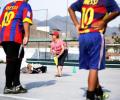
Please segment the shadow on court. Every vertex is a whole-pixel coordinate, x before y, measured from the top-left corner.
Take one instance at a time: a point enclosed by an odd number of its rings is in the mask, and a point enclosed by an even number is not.
[[[50,86],[56,84],[56,80],[48,80],[50,81],[45,81],[33,82],[29,83],[25,85],[28,90],[35,88],[44,87]]]
[[[62,78],[63,77],[68,77],[73,75],[67,74],[63,74]]]

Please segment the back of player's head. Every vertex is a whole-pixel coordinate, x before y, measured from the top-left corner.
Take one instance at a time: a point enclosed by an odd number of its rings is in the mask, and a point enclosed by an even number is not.
[[[23,1],[28,2],[30,0],[12,0],[16,2],[17,1]]]
[[[30,0],[23,0],[27,2]]]

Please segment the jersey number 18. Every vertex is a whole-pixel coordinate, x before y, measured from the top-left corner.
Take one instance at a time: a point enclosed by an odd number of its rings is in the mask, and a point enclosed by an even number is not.
[[[3,22],[2,23],[2,27],[7,26],[9,26],[11,22],[15,15],[13,11],[8,11],[10,12],[6,12],[4,16]]]

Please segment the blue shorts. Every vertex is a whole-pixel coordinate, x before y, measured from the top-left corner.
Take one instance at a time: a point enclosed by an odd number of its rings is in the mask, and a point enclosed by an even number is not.
[[[98,32],[94,32],[92,33],[80,34],[79,39],[79,48],[80,52],[79,59],[79,65],[80,69],[87,69],[87,70],[91,69],[100,70],[105,69],[105,42],[103,34],[102,34]]]

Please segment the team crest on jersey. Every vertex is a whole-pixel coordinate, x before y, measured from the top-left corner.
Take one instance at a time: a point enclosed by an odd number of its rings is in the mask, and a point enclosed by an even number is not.
[[[27,15],[28,18],[29,16],[30,18],[31,14],[28,10]]]
[[[99,0],[84,0],[84,4],[89,5],[97,5]]]

